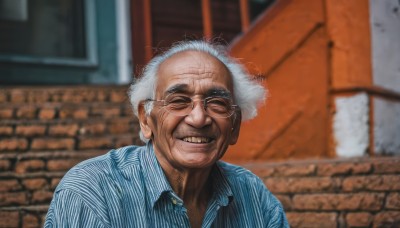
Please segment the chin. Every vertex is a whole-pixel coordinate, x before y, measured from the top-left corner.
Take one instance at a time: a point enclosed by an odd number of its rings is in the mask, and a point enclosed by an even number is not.
[[[211,167],[216,163],[217,159],[206,157],[208,158],[202,158],[196,157],[198,158],[182,158],[181,162],[180,160],[179,162],[180,166],[187,168],[198,169]]]

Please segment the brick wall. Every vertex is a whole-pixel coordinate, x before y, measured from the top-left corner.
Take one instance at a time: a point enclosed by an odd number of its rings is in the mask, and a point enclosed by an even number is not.
[[[291,227],[400,227],[400,157],[385,157],[380,158],[368,158],[341,160],[327,160],[301,161],[281,163],[269,163],[249,164],[245,166],[260,176],[271,191],[277,196],[284,206]]]
[[[47,210],[52,194],[60,179],[69,168],[82,160],[105,153],[109,149],[139,143],[137,121],[133,116],[126,92],[127,86],[90,87],[34,87],[0,88],[0,227],[39,227]]]
[[[126,145],[140,143],[137,136],[137,120],[133,117],[126,93],[127,86],[92,87],[34,87],[0,88],[0,227],[40,227],[43,222],[52,194],[60,179],[69,168],[82,160],[105,153],[110,149]],[[393,158],[367,158],[355,160],[322,160],[279,163],[254,163],[245,165],[263,179],[271,191],[275,193],[283,204],[292,227],[392,227],[400,226],[400,157]]]

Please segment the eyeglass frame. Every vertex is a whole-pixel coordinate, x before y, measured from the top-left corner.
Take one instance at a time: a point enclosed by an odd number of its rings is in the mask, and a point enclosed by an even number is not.
[[[239,106],[237,105],[231,104],[230,107],[230,114],[226,116],[222,116],[218,117],[219,116],[214,116],[207,111],[207,100],[209,100],[213,98],[222,98],[228,100],[233,103],[231,99],[220,96],[208,96],[207,98],[197,100],[200,101],[202,103],[203,109],[210,117],[219,118],[228,118],[232,116],[235,112]],[[192,97],[183,95],[182,96],[190,99],[191,100],[190,104],[191,104],[191,108],[189,112],[186,114],[182,115],[178,115],[167,108],[166,108],[170,102],[168,103],[169,102],[165,99],[160,100],[154,99],[148,99],[144,100],[145,103],[150,102],[160,102],[164,103],[160,106],[163,106],[167,111],[168,112],[176,116],[185,116],[189,115],[192,110],[194,109],[195,105],[195,101]],[[168,98],[169,94],[168,96],[165,98]],[[190,105],[188,106],[189,108],[190,106]]]

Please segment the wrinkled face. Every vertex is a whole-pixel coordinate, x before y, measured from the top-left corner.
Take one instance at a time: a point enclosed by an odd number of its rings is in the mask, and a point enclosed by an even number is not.
[[[227,118],[215,118],[208,115],[204,109],[202,102],[195,102],[194,107],[187,116],[177,116],[169,112],[161,105],[155,105],[149,116],[144,115],[143,107],[140,113],[141,128],[145,137],[152,139],[156,155],[162,167],[168,166],[177,169],[194,169],[211,167],[215,162],[221,158],[230,144],[235,144],[239,133],[240,123],[240,114],[235,114]],[[233,97],[232,80],[229,72],[223,64],[215,58],[203,52],[191,51],[186,51],[174,55],[161,64],[158,73],[158,79],[156,89],[156,100],[163,100],[172,93],[181,93],[190,97],[196,101],[206,98],[212,94],[219,93],[227,94]]]

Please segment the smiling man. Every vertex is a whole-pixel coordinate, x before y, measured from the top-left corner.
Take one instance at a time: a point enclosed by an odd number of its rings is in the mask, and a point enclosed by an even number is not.
[[[105,155],[81,163],[69,171],[60,183],[56,190],[46,218],[45,227],[289,227],[280,202],[267,190],[262,181],[248,170],[220,161],[229,146],[235,144],[239,135],[241,121],[253,118],[257,113],[257,104],[263,102],[265,95],[264,88],[252,81],[242,66],[232,59],[218,46],[201,41],[193,41],[180,43],[150,61],[139,80],[131,86],[130,96],[134,112],[140,122],[140,136],[146,146],[130,146],[111,151]]]

